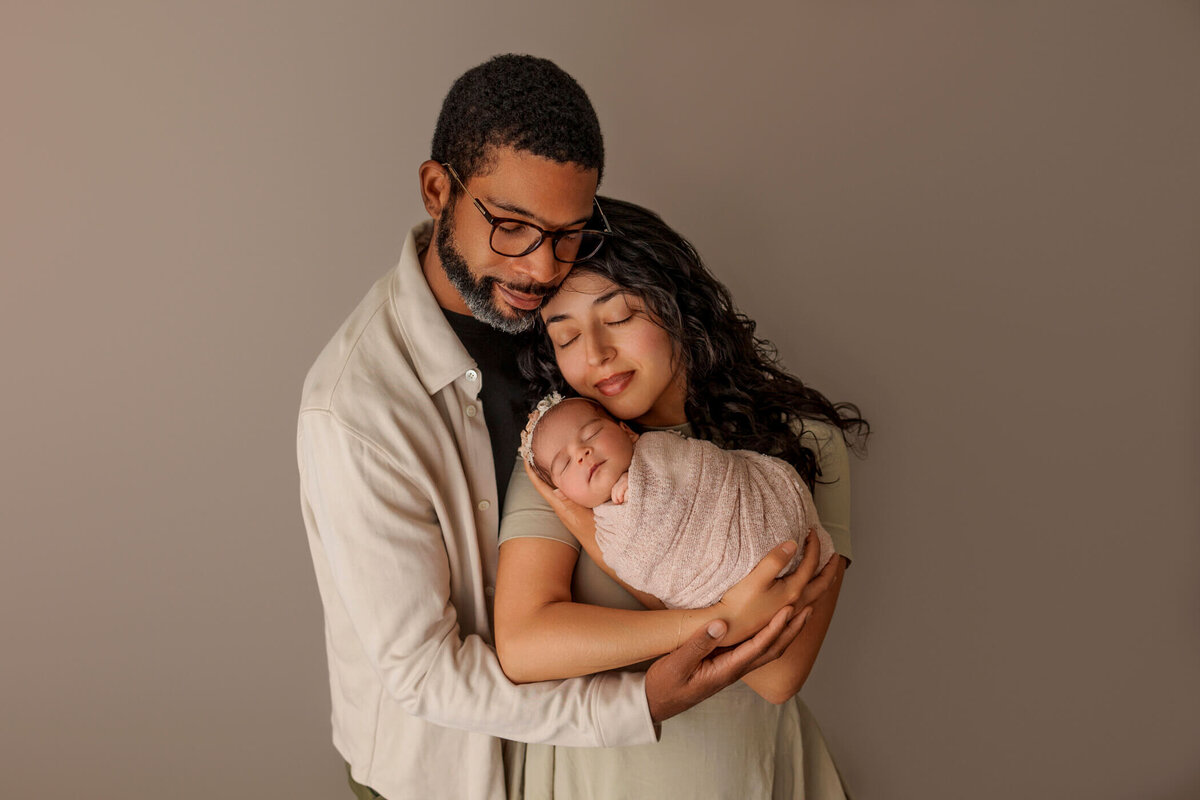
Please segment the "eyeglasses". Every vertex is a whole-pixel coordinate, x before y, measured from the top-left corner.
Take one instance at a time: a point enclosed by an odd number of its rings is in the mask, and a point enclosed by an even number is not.
[[[593,198],[594,205],[604,224],[604,230],[572,229],[548,231],[534,224],[520,220],[493,216],[467,188],[449,163],[441,163],[473,201],[474,205],[492,227],[489,243],[493,252],[506,257],[522,257],[535,251],[545,239],[550,239],[554,257],[561,263],[575,263],[590,258],[598,252],[612,232],[607,219],[597,200]]]

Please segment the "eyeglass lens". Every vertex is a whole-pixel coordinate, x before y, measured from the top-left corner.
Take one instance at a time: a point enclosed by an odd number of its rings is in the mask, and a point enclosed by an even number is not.
[[[491,238],[492,249],[499,254],[509,257],[520,257],[533,251],[541,241],[543,234],[536,228],[526,224],[505,222],[494,226]],[[557,260],[570,263],[587,259],[596,254],[604,241],[604,236],[596,231],[580,230],[547,235],[553,240],[554,255]]]

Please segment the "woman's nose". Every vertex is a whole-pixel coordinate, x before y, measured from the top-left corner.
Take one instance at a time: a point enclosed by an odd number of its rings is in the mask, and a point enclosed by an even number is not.
[[[587,337],[587,356],[589,365],[597,366],[604,363],[611,358],[613,350],[601,336],[591,336]]]

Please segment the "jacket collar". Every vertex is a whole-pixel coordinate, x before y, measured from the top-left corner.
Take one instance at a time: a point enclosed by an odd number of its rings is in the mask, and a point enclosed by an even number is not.
[[[448,323],[423,274],[419,255],[431,243],[432,221],[425,221],[412,229],[407,236],[399,263],[389,287],[389,300],[396,329],[406,344],[415,372],[428,393],[432,396],[476,365]]]

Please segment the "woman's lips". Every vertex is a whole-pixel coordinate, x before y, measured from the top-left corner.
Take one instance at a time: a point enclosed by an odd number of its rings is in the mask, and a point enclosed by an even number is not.
[[[504,299],[508,304],[516,308],[524,310],[534,310],[540,307],[544,298],[539,295],[532,295],[513,291],[498,283],[495,285]]]
[[[595,383],[594,386],[599,392],[605,396],[615,396],[624,390],[634,375],[634,371],[627,371],[610,376]]]

